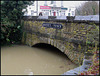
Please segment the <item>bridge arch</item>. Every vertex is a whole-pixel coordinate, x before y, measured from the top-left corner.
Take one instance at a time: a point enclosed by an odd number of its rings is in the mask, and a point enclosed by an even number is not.
[[[27,33],[26,35],[26,39],[24,41],[26,42],[23,42],[32,47],[34,45],[42,43],[51,45],[52,46],[53,46],[58,49],[66,55],[67,55],[68,58],[74,63],[79,65],[82,64],[82,60],[80,61],[79,57],[80,59],[79,54],[81,57],[82,54],[76,51],[73,51],[69,50],[67,46],[60,41],[58,40],[50,39],[52,38],[39,37],[34,34],[31,34]]]

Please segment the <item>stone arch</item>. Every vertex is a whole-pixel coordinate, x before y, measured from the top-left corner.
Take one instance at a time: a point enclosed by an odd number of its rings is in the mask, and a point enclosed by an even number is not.
[[[72,51],[67,48],[66,45],[62,43],[62,41],[59,40],[51,39],[51,38],[46,38],[46,37],[39,37],[36,35],[34,34],[27,33],[27,35],[26,35],[26,39],[24,40],[25,41],[25,44],[29,45],[29,46],[32,46],[39,43],[46,43],[46,44],[49,44],[57,48],[58,49],[62,52],[67,55],[67,56],[74,63],[80,65],[82,63],[82,60],[81,61],[79,61],[81,59],[79,57],[80,54],[82,56],[82,54],[76,51]],[[25,40],[26,40],[26,41]]]
[[[60,48],[50,44],[42,42],[36,42],[38,43],[33,43],[35,44],[30,46],[33,47],[34,45],[41,44],[46,44],[52,46],[57,49],[61,51],[59,52],[62,52],[64,54],[72,61],[72,59],[70,57],[70,52],[65,53],[64,50],[63,50]],[[59,46],[59,45],[58,44],[58,46]]]
[[[60,47],[62,44],[58,42],[56,44],[58,45],[54,45],[54,40],[51,40],[53,41],[48,44],[58,49],[62,52],[74,63],[79,65],[78,60],[78,55],[77,54],[79,53],[75,52],[72,52],[65,47],[66,46]],[[34,40],[35,41],[33,45],[30,46],[32,46],[36,44],[42,43],[47,44],[49,43],[47,43],[42,41],[38,41]],[[76,55],[73,55],[74,54]]]

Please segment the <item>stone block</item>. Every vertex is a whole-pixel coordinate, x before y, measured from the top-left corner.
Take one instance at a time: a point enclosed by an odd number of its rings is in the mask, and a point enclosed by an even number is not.
[[[61,46],[59,48],[63,53],[65,50],[65,49],[64,45],[60,44]]]
[[[50,38],[48,38],[48,44],[50,44]]]
[[[55,45],[52,43],[54,43],[53,39],[50,40],[51,45]]]
[[[83,16],[75,16],[75,19],[73,20],[82,20],[83,18]]]
[[[44,42],[47,43],[48,43],[48,38],[44,38]]]
[[[75,17],[76,16],[67,16],[67,20],[70,21],[74,21]]]
[[[99,15],[93,15],[91,19],[89,20],[92,21],[99,21]]]
[[[57,44],[55,39],[54,41],[54,45],[56,48],[56,44]]]
[[[60,51],[64,52],[66,48],[65,48],[64,44],[61,49],[63,49]]]
[[[59,43],[57,43],[57,48],[59,48]]]
[[[48,19],[48,16],[38,16],[37,20],[38,19]]]

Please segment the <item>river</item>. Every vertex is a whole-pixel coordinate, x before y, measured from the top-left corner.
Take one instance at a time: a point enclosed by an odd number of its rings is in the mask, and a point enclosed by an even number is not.
[[[37,46],[37,45],[33,47],[30,47],[26,45],[15,45],[11,46],[1,47],[1,74],[4,75],[60,75],[69,70],[78,67],[78,66],[71,62],[66,55],[59,50],[55,48],[50,46],[48,47],[47,45],[43,45],[43,48],[39,47],[42,45]]]

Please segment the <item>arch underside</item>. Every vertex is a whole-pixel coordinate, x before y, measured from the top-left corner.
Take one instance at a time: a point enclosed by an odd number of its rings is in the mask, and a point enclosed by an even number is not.
[[[60,40],[50,39],[52,38],[39,37],[35,35],[27,33],[26,38],[25,40],[24,38],[24,43],[30,46],[32,46],[36,44],[42,43],[49,44],[55,47],[68,56],[69,59],[74,63],[79,65],[82,64],[83,59],[82,59],[84,55],[82,54],[84,53],[80,53],[76,51],[70,50],[68,46],[66,45]]]

